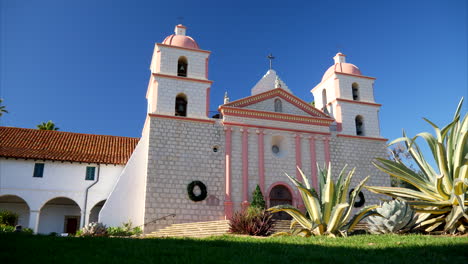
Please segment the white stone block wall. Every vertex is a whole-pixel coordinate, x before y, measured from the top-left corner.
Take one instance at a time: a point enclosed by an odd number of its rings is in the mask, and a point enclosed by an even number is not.
[[[296,106],[290,103],[282,98],[278,97],[273,98],[269,99],[247,106],[243,108],[258,110],[263,111],[275,112],[275,100],[277,99],[281,100],[282,104],[282,113],[288,114],[299,115],[308,116],[312,116]]]
[[[215,124],[166,118],[151,117],[151,121],[146,192],[145,209],[145,224],[171,214],[176,214],[175,218],[170,217],[165,220],[160,220],[155,223],[146,226],[145,231],[147,233],[174,223],[180,223],[219,220],[224,219],[225,178],[224,173],[224,132],[222,127],[216,123]],[[196,202],[190,200],[187,193],[187,185],[196,180],[202,181],[207,187],[208,195],[219,201],[216,205],[207,205],[207,200]],[[218,146],[218,152],[213,152],[213,146]]]
[[[355,118],[359,115],[363,117],[364,131],[364,136],[369,137],[381,137],[380,132],[379,118],[378,116],[379,106],[351,103],[341,101],[339,104],[341,108],[342,116],[342,129],[341,133],[349,135],[356,135],[356,129]]]
[[[187,98],[187,117],[206,118],[207,90],[210,86],[210,84],[176,79],[172,79],[163,77],[155,77],[158,89],[153,90],[153,96],[152,101],[157,103],[153,103],[153,107],[156,107],[150,112],[153,113],[174,116],[175,112],[175,102],[176,96],[180,93],[184,93]]]
[[[206,60],[210,54],[205,52],[200,52],[187,50],[176,48],[159,46],[156,44],[152,62],[151,65],[151,69],[152,73],[158,73],[172,75],[177,76],[177,66],[179,57],[184,56],[187,58],[188,65],[187,78],[206,79]],[[159,61],[159,70],[157,67]]]
[[[366,184],[373,186],[390,186],[390,177],[376,168],[372,163],[376,157],[386,157],[386,143],[381,141],[341,137],[332,136],[330,144],[331,151],[332,169],[333,175],[337,176],[346,163],[348,166],[348,171],[355,167],[356,169],[355,174],[350,189],[355,187],[361,180],[370,175],[370,178]],[[366,202],[364,206],[380,203],[380,198],[389,199],[389,197],[377,195],[365,190],[363,190]]]

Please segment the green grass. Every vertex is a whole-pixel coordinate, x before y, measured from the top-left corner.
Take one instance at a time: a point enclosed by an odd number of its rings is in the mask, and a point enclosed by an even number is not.
[[[2,233],[0,237],[0,263],[158,263],[274,263],[412,263],[468,263],[468,237],[453,237],[410,235],[406,236],[396,235],[358,235],[345,238],[338,238],[314,237],[310,238],[292,237],[257,238],[233,236],[225,236],[202,239],[176,239],[162,238],[140,239],[116,238],[72,238],[8,234]]]

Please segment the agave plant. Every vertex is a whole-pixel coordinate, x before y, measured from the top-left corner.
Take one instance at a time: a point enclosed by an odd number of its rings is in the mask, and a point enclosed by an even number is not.
[[[468,148],[467,135],[468,122],[467,113],[462,119],[460,113],[463,101],[463,97],[457,108],[452,122],[441,129],[431,121],[424,119],[435,129],[435,136],[426,132],[420,133],[410,139],[403,131],[403,137],[395,140],[388,145],[391,145],[403,141],[419,169],[419,173],[412,170],[400,162],[377,158],[378,163],[374,163],[377,168],[390,175],[414,186],[416,190],[394,187],[380,187],[366,186],[367,189],[373,192],[401,198],[407,201],[419,214],[418,224],[424,231],[431,232],[440,227],[447,233],[466,232],[468,225],[467,197],[468,185]],[[434,169],[423,155],[416,141],[417,138],[423,138],[427,143],[438,168]]]
[[[291,229],[297,224],[301,226],[300,233],[306,236],[314,235],[318,236],[322,235],[335,236],[346,236],[348,232],[352,231],[356,225],[365,217],[378,214],[374,209],[378,207],[377,205],[364,207],[360,212],[351,218],[354,204],[357,197],[363,186],[369,177],[367,177],[356,186],[349,196],[348,191],[355,169],[352,170],[345,176],[346,165],[341,171],[335,183],[332,179],[331,170],[331,163],[328,168],[320,169],[319,178],[320,183],[318,195],[315,189],[311,187],[307,178],[299,167],[297,168],[302,176],[302,183],[286,174],[286,175],[299,190],[305,207],[308,214],[307,216],[296,208],[289,205],[280,205],[267,209],[272,212],[278,212],[282,211],[287,213],[293,217],[291,224]]]
[[[411,230],[415,223],[416,219],[414,210],[403,200],[397,200],[399,199],[386,202],[380,207],[375,210],[381,215],[379,216],[371,216],[367,218],[368,228],[369,232],[373,234],[399,233],[403,233]]]

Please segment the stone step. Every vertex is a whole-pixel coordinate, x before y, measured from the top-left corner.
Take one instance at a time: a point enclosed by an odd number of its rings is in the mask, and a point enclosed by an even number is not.
[[[229,227],[229,220],[221,220],[219,221],[211,221],[173,224],[164,228],[151,233],[146,236],[150,237],[203,237],[215,235],[220,235],[228,233]]]

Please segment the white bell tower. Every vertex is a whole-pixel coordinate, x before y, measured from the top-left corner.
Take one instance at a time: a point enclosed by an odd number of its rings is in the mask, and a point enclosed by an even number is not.
[[[174,116],[198,118],[207,118],[209,113],[209,97],[212,81],[208,80],[208,62],[211,51],[201,50],[194,39],[186,35],[186,27],[180,24],[175,27],[175,33],[165,38],[162,43],[156,43],[150,68],[151,74],[147,95],[148,107],[148,113]]]
[[[337,131],[341,134],[366,137],[381,138],[378,113],[381,105],[376,103],[374,99],[374,84],[375,78],[362,75],[360,69],[354,65],[346,62],[346,56],[338,52],[334,58],[334,64],[324,74],[321,82],[311,90],[315,100],[315,107],[335,118],[337,125]]]

